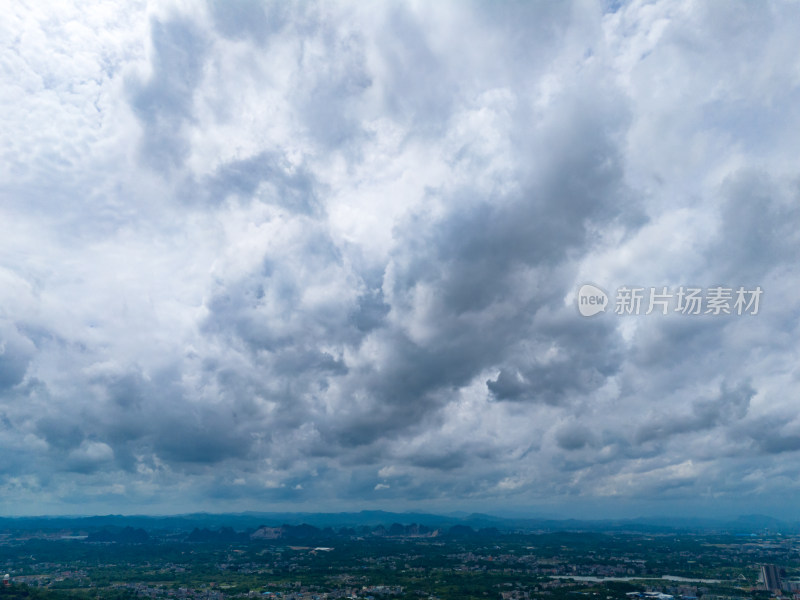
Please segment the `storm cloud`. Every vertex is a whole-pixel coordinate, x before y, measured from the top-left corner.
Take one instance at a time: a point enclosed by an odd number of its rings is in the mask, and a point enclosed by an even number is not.
[[[792,513],[774,501],[800,490],[798,395],[798,150],[800,120],[794,28],[800,7],[790,2],[468,3],[295,3],[240,0],[187,5],[177,2],[63,6],[53,11],[15,4],[0,26],[0,154],[0,508],[4,513],[145,512],[355,508],[562,511],[563,515],[696,514],[716,511]],[[624,286],[762,289],[758,314],[615,313],[614,292]],[[582,317],[576,307],[576,290],[588,282],[609,292],[611,306],[599,316]]]

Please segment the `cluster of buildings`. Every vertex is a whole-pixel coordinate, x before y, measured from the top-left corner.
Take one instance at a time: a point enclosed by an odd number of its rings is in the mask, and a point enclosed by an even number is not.
[[[638,598],[648,600],[673,600],[674,596],[672,595],[656,591],[647,591],[643,592],[630,592],[626,594],[630,598]]]
[[[268,600],[331,600],[362,599],[373,600],[377,597],[382,598],[401,595],[405,589],[401,586],[372,585],[374,586],[345,587],[326,592],[315,591],[303,586],[296,589],[280,591],[250,591],[246,596],[250,598],[256,598]],[[224,600],[231,597],[216,589],[194,589],[186,587],[181,587],[176,589],[150,585],[143,583],[125,583],[112,585],[118,589],[127,589],[140,598],[169,598],[181,600]]]
[[[404,587],[400,586],[390,586],[378,585],[376,586],[364,586],[360,588],[343,588],[328,592],[323,593],[307,591],[299,591],[277,592],[267,591],[262,593],[260,597],[272,600],[329,600],[365,598],[367,600],[374,600],[376,595],[381,598],[388,596],[402,595]]]
[[[784,592],[795,598],[800,598],[800,580],[794,579],[784,579],[785,572],[777,566],[773,564],[765,564],[760,567],[760,571],[758,589],[772,592],[776,595],[783,595]]]

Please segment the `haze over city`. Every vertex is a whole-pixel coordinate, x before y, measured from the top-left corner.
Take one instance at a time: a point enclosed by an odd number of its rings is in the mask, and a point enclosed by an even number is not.
[[[0,514],[7,516],[267,511],[337,512],[370,509],[585,518],[653,516],[724,517],[757,513],[798,521],[800,429],[798,359],[800,84],[796,2],[450,2],[281,2],[10,2],[0,23]],[[582,309],[578,290],[591,290]],[[685,304],[690,289],[701,304]]]

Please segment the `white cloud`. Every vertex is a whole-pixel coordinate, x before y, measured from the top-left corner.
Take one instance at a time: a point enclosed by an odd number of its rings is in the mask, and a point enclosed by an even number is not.
[[[796,142],[798,68],[792,54],[796,6],[781,1],[763,5],[630,2],[604,15],[598,3],[494,5],[208,3],[63,5],[47,11],[17,4],[0,26],[0,350],[0,445],[8,457],[0,477],[6,511],[55,510],[91,494],[97,510],[127,491],[133,505],[201,507],[370,504],[378,491],[396,507],[446,502],[479,508],[508,503],[574,506],[610,495],[641,507],[664,495],[677,504],[698,494],[758,496],[763,490],[796,491],[786,470],[800,443],[790,401],[796,388]],[[618,318],[608,313],[589,323],[563,302],[586,280],[602,286],[763,285],[764,309],[751,319]],[[224,486],[230,505],[212,492]]]

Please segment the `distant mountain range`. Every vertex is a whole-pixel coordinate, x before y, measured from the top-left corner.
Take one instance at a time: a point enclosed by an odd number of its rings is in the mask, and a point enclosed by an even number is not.
[[[428,535],[437,530],[443,534],[452,531],[463,534],[482,530],[502,533],[572,531],[603,532],[682,532],[746,534],[771,533],[800,534],[800,522],[788,522],[762,515],[746,515],[731,521],[690,518],[646,518],[611,520],[597,520],[510,518],[477,513],[458,515],[439,515],[423,513],[399,513],[380,511],[362,511],[341,513],[260,513],[212,514],[202,513],[168,516],[115,515],[72,517],[0,517],[0,531],[41,531],[66,530],[88,532],[91,541],[114,541],[113,537],[121,535],[125,540],[144,539],[141,533],[185,532],[196,541],[203,539],[245,539],[258,530],[283,530],[281,537],[297,537],[291,530],[303,526],[309,531],[332,533],[338,535],[343,531],[351,535]]]

